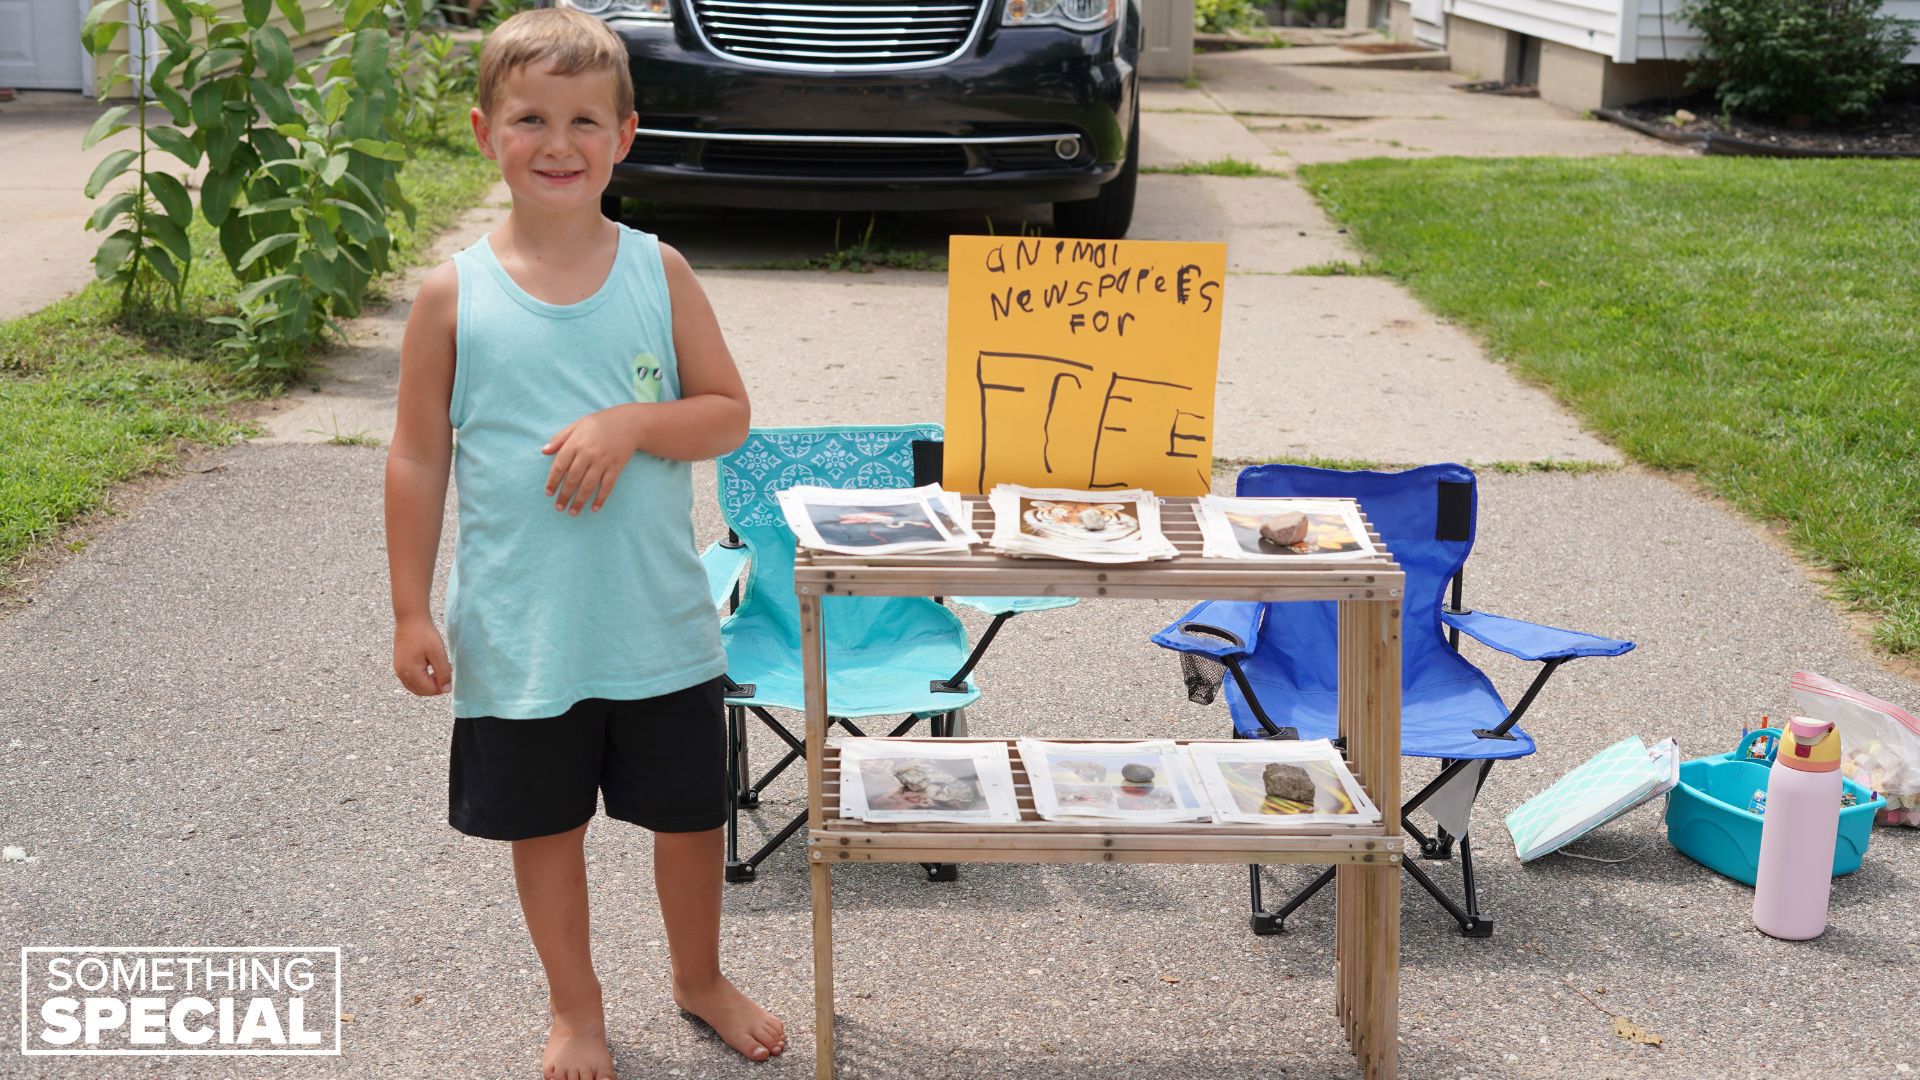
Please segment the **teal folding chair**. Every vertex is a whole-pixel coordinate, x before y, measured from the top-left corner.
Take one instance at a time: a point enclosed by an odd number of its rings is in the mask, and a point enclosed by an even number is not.
[[[805,755],[804,741],[776,719],[769,709],[804,710],[798,607],[793,578],[795,540],[774,497],[780,490],[803,485],[850,489],[906,488],[936,478],[941,426],[939,424],[755,429],[739,449],[718,460],[719,498],[730,536],[702,554],[714,603],[733,608],[721,627],[728,660],[727,727],[730,804],[726,836],[726,880],[752,881],[759,864],[805,824],[806,814],[797,815],[746,860],[739,857],[739,812],[758,808],[761,791]],[[935,737],[964,733],[963,709],[980,695],[968,677],[1003,624],[1016,613],[1071,605],[1072,598],[952,598],[995,618],[971,653],[959,616],[936,600],[922,597],[828,597],[823,603],[829,725],[862,736],[854,720],[879,716],[903,716],[888,734],[902,736],[926,718]],[[783,757],[755,780],[748,761],[747,715],[757,717],[788,747]],[[954,880],[952,865],[927,865],[929,880]]]

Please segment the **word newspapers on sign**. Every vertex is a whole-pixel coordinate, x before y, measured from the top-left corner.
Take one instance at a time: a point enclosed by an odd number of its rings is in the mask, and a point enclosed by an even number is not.
[[[948,350],[944,484],[947,489],[981,495],[1001,483],[1094,490],[1147,489],[1161,495],[1201,495],[1210,488],[1215,395],[1226,258],[1224,244],[955,235],[950,238]]]

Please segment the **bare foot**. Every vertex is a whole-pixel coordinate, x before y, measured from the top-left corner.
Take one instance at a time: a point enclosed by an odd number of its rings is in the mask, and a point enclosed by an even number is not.
[[[784,1026],[781,1020],[757,1005],[723,976],[710,985],[700,988],[685,986],[676,980],[673,985],[673,997],[680,1008],[707,1023],[731,1047],[753,1061],[764,1061],[785,1051]]]
[[[614,1066],[605,1036],[604,1014],[596,1008],[577,1017],[555,1013],[550,1032],[550,1036],[543,1055],[543,1080],[615,1080]]]

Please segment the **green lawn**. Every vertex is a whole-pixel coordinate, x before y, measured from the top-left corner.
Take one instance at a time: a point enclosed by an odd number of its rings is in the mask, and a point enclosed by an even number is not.
[[[1688,471],[1755,518],[1782,525],[1798,551],[1835,570],[1841,598],[1879,616],[1876,642],[1894,653],[1920,652],[1920,162],[1626,159],[1369,161],[1305,167],[1301,175],[1332,215],[1348,226],[1380,271],[1405,281],[1432,309],[1482,334],[1494,353],[1539,382],[1633,458],[1656,467]]]
[[[191,273],[184,309],[116,322],[117,292],[95,285],[39,311],[0,325],[0,590],[11,584],[10,568],[35,544],[50,538],[62,524],[98,506],[112,484],[170,463],[183,442],[219,446],[247,434],[231,417],[231,404],[277,392],[277,388],[242,385],[223,373],[216,334],[204,318],[231,310],[236,284],[221,258],[211,230],[199,221],[193,235],[198,259]],[[498,180],[496,167],[476,153],[429,150],[403,171],[401,182],[420,211],[416,230],[402,232],[403,259],[415,257],[425,241],[474,203]]]

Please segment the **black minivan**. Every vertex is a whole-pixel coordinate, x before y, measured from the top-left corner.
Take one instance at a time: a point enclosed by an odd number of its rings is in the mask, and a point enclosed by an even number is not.
[[[1057,233],[1090,238],[1122,238],[1131,221],[1138,164],[1137,62],[1142,44],[1137,0],[550,0],[601,17],[627,42],[640,125],[631,152],[615,169],[608,195],[717,206],[815,210],[918,210],[1052,203]]]

